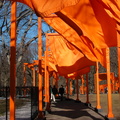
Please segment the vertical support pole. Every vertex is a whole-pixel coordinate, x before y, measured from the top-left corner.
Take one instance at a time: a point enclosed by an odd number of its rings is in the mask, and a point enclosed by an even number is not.
[[[82,86],[81,84],[82,88],[82,93],[80,94],[84,94],[84,80],[83,75],[81,76]]]
[[[49,75],[47,63],[47,58],[48,56],[47,51],[48,49],[46,44],[45,58],[45,96],[46,100],[45,98],[46,106],[46,111],[48,112],[52,111],[50,109],[50,87],[49,89],[50,84],[49,79]],[[47,40],[47,39],[46,38],[46,40]]]
[[[76,90],[77,96],[76,101],[79,101],[79,92],[78,81],[78,77],[76,80]]]
[[[23,65],[24,78],[23,77],[24,83],[23,82],[25,88],[26,84],[26,65]]]
[[[94,93],[97,94],[97,89],[96,82],[97,84],[96,80],[97,82],[96,78],[96,74],[94,74]]]
[[[111,91],[111,87],[110,74],[110,61],[109,48],[106,48],[106,59],[107,73],[107,79],[108,91],[108,95],[107,93],[108,97],[108,113],[107,117],[110,118],[114,118],[114,116],[112,112],[112,100]]]
[[[37,71],[39,70],[35,70],[35,88],[37,85],[37,74],[38,72]]]
[[[118,91],[120,95],[120,35],[119,31],[120,29],[120,25],[117,24],[117,30],[118,28],[117,35],[117,47],[118,61]]]
[[[99,84],[99,71],[98,62],[96,62],[96,87],[97,91],[95,92],[97,92],[96,97],[97,100],[96,111],[99,112],[101,111],[100,99],[100,95]]]
[[[90,104],[89,99],[89,92],[88,79],[88,72],[86,75],[86,90],[87,88],[86,93],[87,91],[86,95],[87,101],[86,99],[86,104]]]
[[[36,81],[36,71],[34,67],[32,71],[33,71],[33,87],[35,87]]]
[[[46,75],[46,110],[47,112],[51,112],[50,105],[51,104],[50,99],[51,99],[50,96],[51,96],[50,93],[50,85],[49,76],[48,63],[48,41],[49,43],[48,38],[48,34],[46,37],[46,45],[45,58],[45,68],[46,72],[45,70],[46,74],[45,77]]]
[[[70,80],[70,95],[74,94],[72,93],[73,91],[72,84],[72,80]]]
[[[15,120],[15,90],[16,92],[15,88],[16,74],[16,2],[12,2],[11,9],[11,34],[10,32],[11,36],[10,47],[11,52],[10,61],[10,120]]]
[[[112,74],[112,86],[113,90],[112,88],[112,93],[115,93],[115,81],[114,74]]]
[[[50,85],[49,76],[48,65],[47,67],[47,85],[46,89],[47,93],[47,103],[46,110],[49,112],[51,112],[50,105],[51,104],[50,99]]]
[[[45,60],[44,58],[45,62],[44,60],[45,64],[44,69],[44,83],[45,95],[45,103],[47,103],[47,68],[46,59],[47,55],[46,57],[46,51],[44,52],[45,56]]]
[[[42,82],[43,84],[42,79],[42,36],[41,32],[42,26],[41,17],[38,17],[38,62],[39,60],[38,66],[38,70],[39,68],[38,73],[38,80],[39,78],[38,87],[38,101],[39,99],[38,104],[39,102],[38,109],[39,113],[38,117],[39,119],[43,119],[44,115],[43,117],[43,103],[42,105],[43,99],[43,95],[42,90],[43,92],[42,87]]]
[[[117,49],[118,51],[118,76],[119,86],[118,90],[120,95],[120,44]],[[118,41],[120,40],[119,38]]]
[[[23,67],[24,75],[24,79],[23,79],[24,81],[23,85],[24,83],[24,88],[23,90],[24,94],[23,92],[25,98],[26,96],[26,88],[25,90],[26,82],[26,65],[24,63]]]
[[[66,89],[67,99],[69,99],[69,95],[68,90],[69,89],[68,82],[68,78],[66,78]]]

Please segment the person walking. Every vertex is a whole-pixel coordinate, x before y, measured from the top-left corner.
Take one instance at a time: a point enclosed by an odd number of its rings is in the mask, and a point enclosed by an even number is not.
[[[63,85],[61,85],[60,89],[59,87],[59,92],[61,100],[62,101],[63,101],[63,97],[64,91]]]
[[[52,93],[53,93],[52,97],[54,102],[56,102],[56,98],[55,100],[56,95],[58,92],[57,87],[56,89],[55,84],[52,89]]]
[[[52,89],[53,89],[51,85],[50,87],[50,91],[51,99],[52,100],[55,102],[55,98],[53,94]]]

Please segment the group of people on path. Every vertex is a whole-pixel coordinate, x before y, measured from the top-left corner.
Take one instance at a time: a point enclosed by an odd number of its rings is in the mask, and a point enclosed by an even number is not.
[[[54,84],[53,89],[51,85],[50,87],[51,97],[51,101],[52,99],[55,103],[56,102],[56,98],[55,100],[56,95],[59,95],[62,102],[63,98],[63,95],[65,91],[64,92],[64,88],[62,84],[60,88],[59,87],[59,92],[55,85]]]

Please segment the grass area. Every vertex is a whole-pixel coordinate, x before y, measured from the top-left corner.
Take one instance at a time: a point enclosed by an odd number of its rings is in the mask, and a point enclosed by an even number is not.
[[[0,116],[4,114],[6,110],[4,109],[6,109],[6,105],[5,100],[0,100]]]
[[[120,120],[120,94],[112,94],[112,103],[113,113],[116,119],[119,120]],[[106,116],[108,113],[108,105],[107,98],[107,94],[100,94],[100,101],[102,110],[105,114]],[[96,94],[90,94],[89,96],[89,100],[91,104],[91,106],[95,108],[96,106]],[[86,95],[80,95],[79,98],[82,102],[86,102]],[[76,99],[76,95],[72,98]]]
[[[6,111],[6,100],[0,100],[0,116],[2,116]],[[15,105],[16,103],[16,108],[20,108],[22,106],[26,104],[26,102],[30,101],[26,99],[16,99]],[[8,105],[7,108],[8,111],[9,109],[9,99],[7,105]]]
[[[120,120],[120,95],[118,94],[112,94],[112,103],[113,113],[115,117],[116,118],[118,119],[116,120]],[[103,111],[104,112],[105,112],[107,116],[108,112],[108,107],[107,94],[100,94],[100,96],[101,100],[100,98],[101,107]],[[96,100],[95,102],[96,98],[96,95],[90,95],[90,99],[92,106],[96,107]]]

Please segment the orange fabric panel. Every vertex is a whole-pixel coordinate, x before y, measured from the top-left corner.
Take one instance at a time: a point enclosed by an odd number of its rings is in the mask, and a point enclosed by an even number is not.
[[[92,42],[96,48],[102,48],[114,46],[117,46],[117,38],[116,23],[106,12],[101,4],[95,0],[80,0],[79,3],[73,6],[70,6],[63,9],[59,12],[56,13],[59,17],[67,23],[68,23],[68,19],[67,21],[66,17],[73,21],[74,23],[82,29],[83,33],[83,35],[88,37]]]
[[[54,58],[50,50],[49,52],[49,56],[47,58],[48,62],[48,66],[54,70],[54,71],[58,72],[56,67],[56,63]]]
[[[48,63],[47,61],[48,70],[49,72],[53,71],[57,71],[57,70],[54,63],[52,63],[54,62],[49,60],[49,56],[47,56]],[[43,56],[42,58],[42,68],[44,71],[45,62],[45,58]]]
[[[70,74],[68,74],[64,77],[70,78],[74,78],[87,73],[90,72],[90,67],[86,67],[86,68],[80,70]]]
[[[118,31],[117,38],[118,40],[117,43],[118,41],[117,46],[120,47],[120,41],[119,43],[120,33],[120,0],[110,0],[112,1],[108,0],[97,0],[103,7],[107,14],[116,21],[117,25],[116,30]]]
[[[86,58],[83,53],[82,53],[78,50],[71,44],[61,36],[57,35],[56,35],[52,34],[54,35],[49,35],[49,43],[50,49],[53,54],[53,56],[56,62],[56,66],[59,73],[59,74],[63,75],[67,74],[72,73],[79,70],[84,68],[88,66],[95,65],[95,63]]]
[[[104,8],[108,15],[115,19],[119,24],[120,22],[120,0],[97,0]]]
[[[60,34],[64,34],[62,35],[73,44],[79,48],[86,56],[88,58],[93,61],[100,61],[103,65],[103,59],[104,59],[102,55],[103,53],[100,51],[94,48],[96,47],[94,45],[91,41],[90,43],[90,39],[88,39],[85,35],[83,36],[79,36],[84,34],[83,33],[83,32],[80,27],[79,24],[78,25],[75,21],[68,19],[70,18],[63,16],[65,17],[64,20],[66,20],[67,24],[65,23],[59,24],[59,19],[57,22],[55,18],[53,21],[55,20],[54,24],[53,26],[57,28],[57,30]],[[62,0],[62,2],[60,2],[61,0],[58,1],[52,0],[53,1],[49,0],[42,0],[42,2],[38,2],[38,0],[37,1],[35,0],[15,0],[23,3],[24,3],[28,5],[36,12],[38,16],[43,16],[43,17],[48,15],[47,12],[51,12],[48,14],[53,13],[50,11],[54,9],[54,12],[56,12],[55,8],[54,7],[58,8],[56,9],[60,8],[59,10],[67,6],[75,5],[80,0],[73,1],[75,0],[72,0],[72,3],[71,0],[66,1]],[[64,26],[64,31],[60,29]],[[52,22],[50,21],[46,22],[50,24],[49,22]],[[66,26],[65,27],[64,24],[66,24]],[[68,4],[65,4],[67,2]],[[60,6],[58,7],[57,7],[55,6]],[[93,36],[93,35],[94,34],[90,35]],[[63,5],[64,3],[65,5]],[[61,6],[63,7],[59,7]],[[59,25],[59,29],[58,27]],[[74,34],[75,32],[75,36]]]
[[[49,72],[56,71],[57,71],[57,70],[54,63],[52,61],[48,61],[48,64],[47,64]],[[29,68],[33,70],[35,65],[38,65],[39,61],[38,60],[34,60],[33,63],[24,63],[24,65],[25,65]],[[42,57],[42,69],[43,73],[44,71],[45,62],[44,57]],[[49,60],[49,58],[46,59]]]
[[[40,16],[44,17],[47,16],[52,13],[59,11],[63,8],[69,6],[77,4],[79,1],[80,0],[12,0],[10,1],[14,1],[23,3],[27,5],[34,10],[37,15]]]
[[[51,26],[61,35],[65,38],[78,49],[89,59],[92,61],[99,61],[104,67],[105,65],[104,52],[105,51],[101,49],[101,50],[94,47],[93,43],[85,36],[82,35],[82,31],[83,30],[79,29],[79,33],[77,32],[71,27],[60,18],[57,16],[49,16],[48,18],[44,18],[45,21]],[[69,21],[69,24],[72,24],[72,22],[70,23]]]

